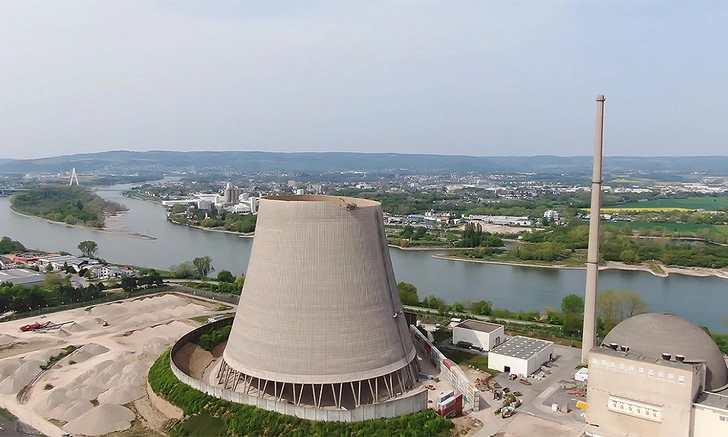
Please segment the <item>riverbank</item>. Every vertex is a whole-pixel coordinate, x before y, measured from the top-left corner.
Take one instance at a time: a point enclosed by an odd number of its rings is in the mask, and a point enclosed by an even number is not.
[[[120,229],[93,228],[81,225],[73,225],[61,222],[59,222],[36,216],[19,212],[11,206],[9,208],[11,212],[17,215],[41,221],[48,223],[71,228],[75,228],[110,234],[119,235],[142,239],[149,240],[156,240],[156,237],[151,236],[135,232],[130,232]],[[123,211],[116,214],[117,215],[106,217],[105,222],[113,217],[114,221],[121,221],[121,216],[129,211]]]
[[[221,233],[233,235],[236,235],[242,238],[254,238],[254,232],[248,233],[243,233],[235,231],[228,231],[223,229],[215,228],[207,228],[197,225],[193,225],[180,223],[175,221],[168,218],[167,221],[172,224],[179,226],[191,228],[200,230],[204,231]]]
[[[662,264],[628,264],[616,262],[609,262],[600,266],[598,270],[644,271],[658,277],[664,278],[669,276],[669,274],[676,274],[695,277],[716,277],[724,279],[728,279],[728,269],[719,269],[679,267],[666,266]],[[531,267],[541,268],[571,270],[579,270],[586,269],[586,265],[580,266],[573,266],[554,264],[541,264],[511,261],[503,261],[476,259],[468,259],[455,256],[443,255],[432,255],[432,257],[443,260],[467,262],[500,265]]]

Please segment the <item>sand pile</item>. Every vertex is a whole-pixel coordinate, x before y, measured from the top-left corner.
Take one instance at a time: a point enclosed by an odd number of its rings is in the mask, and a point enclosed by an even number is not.
[[[11,344],[17,342],[18,338],[14,336],[6,334],[0,334],[0,345],[6,345]]]
[[[89,359],[109,352],[109,349],[101,345],[95,343],[91,343],[84,346],[79,350],[74,353],[69,359],[73,359],[75,362],[80,363],[88,360]]]
[[[80,416],[93,408],[93,406],[88,400],[75,397],[75,393],[69,392],[63,387],[53,389],[47,396],[35,404],[34,411],[45,417],[64,421],[68,422]]]
[[[63,428],[66,431],[73,434],[81,434],[91,436],[101,435],[117,431],[121,431],[129,428],[136,415],[132,411],[122,406],[111,404],[103,404],[92,409],[66,424]]]
[[[21,390],[25,386],[41,371],[40,365],[46,365],[45,361],[31,359],[29,360],[20,360],[21,362],[20,366],[10,375],[0,381],[0,393],[5,394],[14,394]]]
[[[85,327],[78,323],[74,322],[64,326],[64,329],[68,331],[69,332],[84,332],[89,330]]]
[[[66,338],[71,336],[72,334],[64,330],[63,328],[59,328],[58,333],[57,331],[57,336],[62,338]]]
[[[111,404],[122,405],[133,401],[143,396],[144,394],[144,389],[138,385],[128,385],[126,386],[120,386],[114,387],[99,395],[98,401],[103,404]]]
[[[4,360],[0,362],[0,382],[6,378],[14,373],[20,366],[22,364],[22,360]]]

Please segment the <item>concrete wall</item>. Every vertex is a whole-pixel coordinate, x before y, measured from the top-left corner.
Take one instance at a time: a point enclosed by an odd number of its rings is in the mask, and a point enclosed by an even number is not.
[[[488,366],[490,369],[497,370],[501,372],[506,372],[506,365],[510,368],[509,372],[525,377],[534,373],[545,363],[549,361],[553,352],[553,344],[550,345],[528,359],[518,358],[492,352],[488,353]]]
[[[728,414],[725,410],[721,410],[702,405],[696,404],[694,408],[693,417],[693,431],[690,437],[703,437],[728,436]],[[728,397],[726,397],[726,402],[728,405]]]
[[[382,418],[390,418],[426,410],[428,406],[428,393],[424,388],[414,394],[378,404],[363,405],[352,410],[325,410],[295,405],[257,397],[211,385],[190,376],[181,371],[172,358],[171,368],[176,377],[182,382],[200,391],[212,396],[232,402],[254,406],[267,410],[311,420],[320,421],[334,421],[351,422]],[[204,333],[233,323],[233,318],[231,317],[201,326],[189,332],[177,341],[170,352],[173,358],[184,345],[199,338]]]
[[[590,353],[588,390],[587,399],[587,430],[603,436],[641,436],[680,437],[689,436],[692,419],[692,406],[701,384],[705,367],[701,364],[680,364],[673,362],[668,362],[594,348]]]
[[[504,329],[501,327],[491,332],[484,332],[457,326],[453,327],[453,343],[456,344],[460,341],[464,341],[472,343],[472,344],[483,348],[484,350],[489,351],[495,347],[498,344],[504,340]]]
[[[448,381],[455,391],[463,395],[463,402],[471,407],[473,411],[479,411],[479,391],[463,372],[455,363],[448,359],[414,326],[410,326],[410,331],[413,337],[413,341],[421,356],[429,360],[440,372],[442,377]]]
[[[492,352],[488,354],[488,368],[502,372],[507,372],[525,376],[528,376],[528,360],[511,357],[504,355]],[[507,371],[506,367],[510,368]]]

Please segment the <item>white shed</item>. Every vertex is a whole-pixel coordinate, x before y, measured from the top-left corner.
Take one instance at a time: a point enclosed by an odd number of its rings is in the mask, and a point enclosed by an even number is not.
[[[520,336],[515,336],[494,349],[488,355],[488,368],[503,372],[516,374],[520,376],[527,376],[535,372],[545,363],[551,360],[553,356],[553,342]]]
[[[481,347],[484,351],[489,351],[505,340],[504,331],[504,327],[501,325],[475,320],[467,320],[460,323],[453,328],[453,344],[463,341],[468,342],[475,346]]]

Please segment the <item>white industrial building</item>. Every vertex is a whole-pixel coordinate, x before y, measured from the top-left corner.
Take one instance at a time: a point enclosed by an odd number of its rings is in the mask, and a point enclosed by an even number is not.
[[[538,370],[544,364],[550,361],[553,357],[554,346],[552,342],[539,339],[531,338],[521,336],[517,336],[510,339],[494,349],[488,355],[488,368],[502,372],[516,374],[520,376],[527,376],[532,374]]]
[[[461,341],[467,342],[488,351],[499,345],[505,340],[504,329],[502,325],[475,320],[467,320],[460,323],[453,328],[453,335],[452,340],[454,345]]]
[[[586,435],[597,437],[644,436],[665,437],[711,437],[728,435],[728,369],[723,355],[711,337],[695,324],[672,314],[647,313],[632,317],[620,323],[606,336],[601,345],[590,350],[586,419]]]

